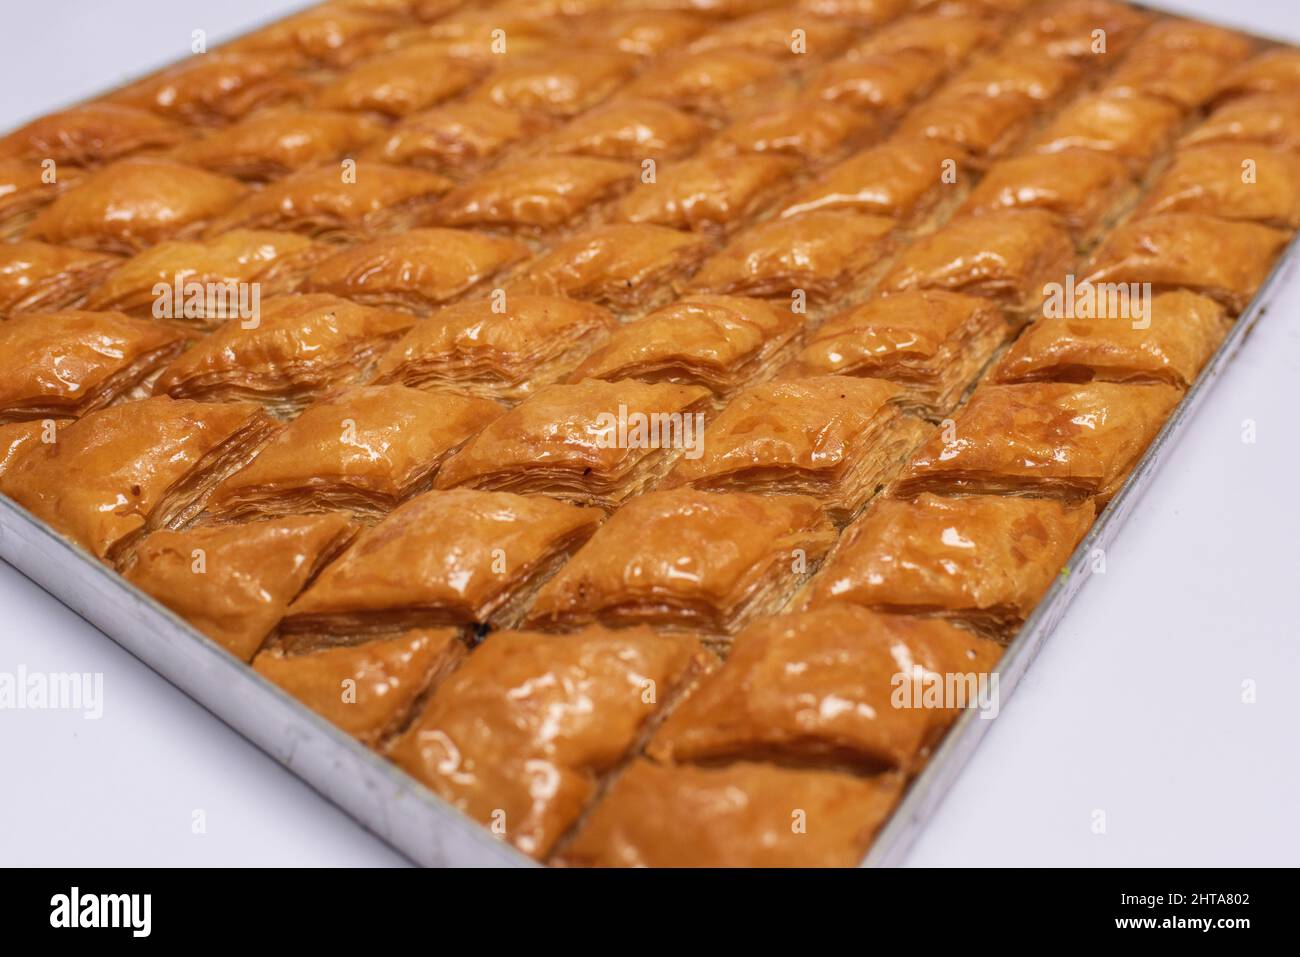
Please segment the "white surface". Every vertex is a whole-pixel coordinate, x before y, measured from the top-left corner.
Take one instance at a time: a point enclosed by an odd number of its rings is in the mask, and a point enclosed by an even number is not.
[[[1300,865],[1300,747],[1300,635],[1295,604],[1300,588],[1300,510],[1294,507],[1300,448],[1294,401],[1300,373],[1300,281],[1284,288],[1107,554],[1107,574],[1090,579],[910,857],[916,865]],[[135,659],[9,567],[0,562],[0,671],[103,672],[104,716],[96,722],[66,711],[0,711],[0,865],[379,865],[401,863],[398,856]],[[0,131],[187,53],[192,29],[207,29],[210,41],[238,33],[300,3],[245,0],[214,2],[61,0],[56,6],[7,4],[0,41]],[[1300,9],[1285,1],[1237,0],[1228,14],[1206,0],[1164,5],[1300,41]],[[1242,422],[1257,422],[1257,443],[1242,443]],[[1245,680],[1255,681],[1257,703],[1241,702]],[[194,811],[204,812],[207,833],[192,833]],[[1106,834],[1093,833],[1096,810],[1105,812]]]

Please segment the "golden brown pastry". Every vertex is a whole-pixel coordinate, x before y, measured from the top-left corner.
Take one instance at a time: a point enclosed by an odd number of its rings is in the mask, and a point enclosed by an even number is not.
[[[704,386],[723,399],[745,384],[766,377],[781,366],[795,345],[803,318],[791,309],[754,298],[700,295],[684,297],[651,313],[644,318],[621,326],[569,375],[572,383],[591,377],[611,381],[634,379],[645,382],[668,382]]]
[[[655,57],[683,48],[693,39],[708,28],[708,21],[691,13],[668,10],[656,10],[622,9],[616,4],[611,12],[590,14],[574,21],[575,40],[598,48],[613,49],[643,57]]]
[[[1084,244],[1113,223],[1136,195],[1136,188],[1129,178],[1125,164],[1119,159],[1104,152],[1085,150],[1069,150],[1060,152],[1032,154],[1002,160],[990,167],[961,208],[958,214],[977,215],[1004,209],[1042,209],[1052,214],[1062,226]]]
[[[425,710],[389,752],[397,764],[436,793],[528,854],[543,858],[597,793],[599,779],[623,761],[646,725],[679,688],[706,665],[707,657],[694,638],[656,634],[648,629],[615,631],[593,628],[563,637],[516,631],[491,635],[433,694]]]
[[[692,233],[649,224],[614,224],[592,228],[555,245],[512,275],[506,286],[508,296],[523,294],[561,295],[605,304],[617,309],[649,308],[661,302],[672,281],[690,274],[708,251],[710,244],[705,238]]]
[[[444,47],[429,44],[411,46],[371,58],[357,65],[323,88],[314,101],[317,106],[338,110],[366,111],[399,117],[429,109],[469,88],[480,77],[480,70],[471,64],[448,56]]]
[[[416,629],[401,635],[291,655],[272,649],[260,653],[252,663],[257,671],[336,726],[373,747],[406,724],[422,695],[455,667],[464,655],[464,646],[453,629],[428,630]]]
[[[945,87],[942,95],[956,97],[975,95],[995,99],[1013,98],[1032,100],[1038,110],[1048,109],[1070,91],[1081,76],[1081,69],[1072,62],[1029,50],[1019,50],[1012,56],[1001,56],[977,61],[954,77]]]
[[[1144,304],[1146,314],[1127,320],[1110,316],[1090,318],[1041,318],[1029,326],[1000,362],[993,376],[999,382],[1057,381],[1062,382],[1160,382],[1187,389],[1231,327],[1222,304],[1187,291],[1172,291],[1155,296]]]
[[[537,595],[527,619],[528,627],[562,630],[594,622],[614,627],[644,624],[716,635],[734,633],[754,618],[777,611],[817,566],[835,539],[834,529],[815,499],[799,495],[773,496],[745,493],[716,493],[680,488],[639,495],[620,508]]]
[[[523,159],[505,163],[450,191],[440,203],[435,215],[439,223],[452,226],[488,226],[528,230],[549,229],[573,225],[596,205],[627,190],[638,175],[638,167],[634,163],[581,156],[556,156]]]
[[[1039,51],[1053,58],[1072,60],[1091,70],[1107,70],[1133,43],[1152,20],[1152,14],[1112,0],[1064,0],[1030,12],[1008,41],[1005,56],[1019,56],[1018,48]]]
[[[236,657],[249,662],[279,623],[289,603],[312,577],[341,551],[355,534],[356,527],[341,515],[293,516],[230,527],[198,527],[183,531],[156,531],[139,544],[123,574],[127,580],[172,610]]]
[[[454,176],[467,176],[511,146],[542,131],[547,125],[546,120],[484,104],[452,103],[406,117],[394,127],[388,136],[371,145],[362,154],[363,159],[389,164],[419,168]]]
[[[83,303],[88,292],[101,283],[119,267],[122,260],[106,254],[32,241],[0,243],[0,319],[26,312],[45,312],[76,307]]]
[[[1080,97],[1064,107],[1034,140],[1030,148],[1037,152],[1052,155],[1081,150],[1110,154],[1125,162],[1134,174],[1143,172],[1153,158],[1165,152],[1183,120],[1181,109],[1173,104],[1159,98],[1137,95],[1120,97],[1096,94]]]
[[[599,510],[584,509],[543,497],[459,489],[425,493],[406,502],[375,527],[366,531],[341,559],[326,569],[291,609],[285,624],[286,633],[348,637],[417,627],[484,625],[494,628],[513,627],[539,585],[590,536],[603,517]]]
[[[542,141],[540,148],[550,153],[639,162],[647,159],[661,160],[678,158],[689,153],[712,131],[702,120],[665,103],[645,98],[618,97],[592,109],[562,126]]]
[[[133,153],[170,147],[185,141],[191,134],[183,127],[140,108],[104,102],[90,102],[41,117],[0,138],[0,160],[40,161],[50,158],[56,163],[90,168]]]
[[[96,310],[119,310],[135,316],[151,317],[206,329],[234,317],[249,319],[254,303],[253,288],[258,306],[263,298],[296,291],[306,271],[331,249],[294,233],[240,229],[209,239],[166,241],[138,252],[88,295],[86,305]]]
[[[608,97],[627,81],[639,64],[637,58],[630,54],[608,50],[583,50],[570,47],[550,52],[509,58],[504,66],[494,71],[474,92],[472,100],[522,112],[536,112],[556,116],[574,116]]]
[[[815,164],[827,162],[845,154],[856,144],[874,136],[880,130],[877,121],[867,114],[838,104],[809,98],[803,98],[786,107],[763,112],[732,124],[714,142],[711,149],[723,153],[754,153],[786,155]]]
[[[1292,93],[1265,93],[1246,96],[1231,100],[1218,108],[1204,121],[1182,138],[1180,145],[1185,147],[1236,143],[1246,147],[1251,144],[1262,144],[1269,147],[1294,152],[1300,151],[1300,92]]]
[[[1203,53],[1214,56],[1226,65],[1243,61],[1255,50],[1258,41],[1248,35],[1207,23],[1190,20],[1168,18],[1156,23],[1140,36],[1140,45],[1145,52],[1154,48],[1178,52]]]
[[[708,676],[664,722],[645,749],[651,758],[667,763],[775,758],[790,763],[847,766],[864,771],[916,769],[962,709],[987,704],[977,698],[978,680],[990,687],[988,675],[1001,653],[1001,647],[939,621],[879,614],[844,603],[809,612],[760,619],[736,636],[723,668]],[[926,677],[962,675],[961,701],[941,701],[937,707],[898,707],[899,689],[909,683],[919,703]]]
[[[222,50],[194,55],[175,65],[130,85],[108,96],[106,102],[143,109],[186,123],[219,125],[237,120],[259,108],[302,98],[310,88],[310,82],[294,70],[302,64],[301,58],[285,53],[235,53]]]
[[[383,124],[368,117],[337,110],[284,107],[260,112],[230,127],[177,147],[168,155],[174,160],[244,180],[261,181],[271,180],[303,168],[354,154],[363,146],[386,131]]]
[[[981,386],[955,415],[955,423],[941,428],[923,445],[893,487],[894,495],[913,496],[924,492],[1027,495],[1075,500],[1096,496],[1102,505],[1113,496],[1183,394],[1168,385],[1031,383]]]
[[[1235,67],[1223,76],[1216,92],[1217,98],[1221,101],[1240,96],[1265,93],[1300,94],[1300,52],[1290,48],[1277,48],[1265,52]]]
[[[173,528],[198,514],[215,485],[251,460],[273,430],[272,421],[252,403],[203,404],[161,396],[98,410],[59,431],[56,443],[36,447],[5,474],[5,494],[98,558],[115,561],[143,534],[161,528]]]
[[[543,387],[489,425],[443,466],[436,480],[437,488],[465,487],[550,495],[580,503],[612,508],[654,484],[671,466],[678,454],[693,455],[703,437],[704,410],[709,407],[710,392],[697,386],[641,383],[629,380],[611,383],[593,379],[578,383]]]
[[[797,0],[797,10],[819,17],[842,19],[859,28],[873,28],[898,16],[908,9],[911,4],[908,0]]]
[[[363,306],[326,294],[276,296],[266,301],[253,319],[232,318],[190,349],[164,370],[155,386],[155,393],[211,401],[253,399],[280,411],[295,411],[335,386],[357,380],[385,350],[416,322],[409,314]]]
[[[76,417],[115,402],[173,359],[185,345],[185,335],[173,328],[111,312],[62,311],[53,313],[22,315],[0,324],[0,423],[52,417]]]
[[[883,123],[891,120],[934,88],[946,73],[946,63],[937,55],[914,49],[901,49],[841,58],[816,71],[809,79],[806,92],[809,96],[870,115]]]
[[[425,393],[398,385],[354,386],[312,404],[282,430],[259,454],[252,464],[223,482],[208,504],[209,511],[229,521],[252,517],[339,510],[379,518],[410,496],[428,489],[439,466],[471,436],[503,412],[500,406],[488,400],[449,393]]]
[[[346,67],[376,50],[386,34],[402,23],[398,18],[381,10],[365,9],[336,4],[324,4],[285,18],[224,45],[221,52],[261,52],[287,56],[300,56],[325,66]]]
[[[1239,55],[1192,43],[1183,46],[1172,34],[1165,35],[1163,40],[1155,38],[1159,25],[1146,33],[1112,74],[1103,89],[1104,93],[1114,96],[1142,95],[1162,98],[1185,110],[1202,106],[1213,97],[1226,70],[1245,55],[1244,51]]]
[[[664,486],[688,485],[704,490],[807,495],[820,501],[835,522],[847,522],[901,465],[929,431],[923,422],[902,412],[898,401],[904,390],[883,380],[837,376],[821,376],[754,385],[739,393],[707,426],[700,457],[679,459]]]
[[[726,247],[705,262],[688,285],[692,290],[722,294],[787,297],[800,290],[810,302],[819,303],[834,300],[852,292],[862,292],[871,288],[892,245],[891,236],[896,225],[895,220],[843,210],[817,210],[798,215],[761,222],[738,234]]]
[[[307,291],[330,293],[363,304],[405,309],[419,314],[458,298],[529,255],[528,247],[511,239],[457,229],[426,228],[412,230],[349,247],[318,263],[307,276],[303,288]]]
[[[73,420],[59,419],[45,419],[17,422],[0,426],[0,493],[7,493],[4,482],[5,474],[10,472],[20,459],[42,444],[49,445],[57,441],[58,431]]]
[[[1259,224],[1230,221],[1195,213],[1172,213],[1124,223],[1110,234],[1083,269],[1083,283],[1150,283],[1154,291],[1184,288],[1220,301],[1234,314],[1243,310],[1272,269],[1272,264],[1290,238],[1290,233]]]
[[[653,181],[639,180],[630,193],[613,207],[611,217],[620,222],[645,223],[691,230],[726,229],[737,225],[766,205],[788,182],[799,165],[788,157],[760,154],[723,155],[708,154],[666,165],[657,170]]]
[[[898,127],[899,135],[905,138],[925,137],[946,144],[950,150],[964,151],[974,162],[981,163],[1008,153],[1021,139],[1034,115],[1041,107],[1038,101],[1019,92],[1009,92],[994,96],[973,88],[946,87],[910,111]]]
[[[826,771],[789,769],[770,764],[738,763],[720,767],[662,766],[638,758],[614,782],[607,795],[587,816],[573,840],[562,849],[557,862],[570,866],[621,867],[857,867],[902,794],[903,780],[895,775],[860,777]]]
[[[436,174],[373,162],[346,161],[306,168],[250,194],[212,224],[207,235],[216,235],[236,228],[285,230],[338,240],[353,240],[396,231],[421,223],[429,216],[438,199],[450,186],[450,181]]]
[[[40,238],[29,230],[29,226],[39,213],[75,185],[79,185],[83,174],[74,168],[52,166],[41,160],[29,159],[8,160],[0,159],[0,243],[20,237],[29,239]]]
[[[1074,247],[1067,233],[1057,225],[1051,214],[1039,209],[1007,209],[955,220],[935,233],[916,240],[902,252],[880,286],[887,294],[916,289],[943,289],[991,298],[1013,311],[1026,312],[1040,306],[1045,283],[1063,281],[1074,260]]]
[[[1227,143],[1179,149],[1170,165],[1150,188],[1135,214],[1139,217],[1180,212],[1205,214],[1232,220],[1247,220],[1281,228],[1293,229],[1300,225],[1300,156],[1258,144]]]
[[[725,115],[750,97],[777,84],[783,72],[783,65],[779,60],[746,50],[719,50],[706,53],[682,53],[663,57],[642,70],[623,90],[627,94],[666,101],[687,110],[708,115]]]
[[[851,57],[865,58],[876,54],[906,51],[918,51],[930,54],[942,61],[947,69],[955,68],[978,50],[992,45],[999,37],[997,21],[978,15],[942,12],[938,13],[918,13],[899,18],[869,33],[852,48]]]
[[[948,413],[1012,330],[997,305],[985,299],[935,289],[909,291],[874,299],[835,316],[812,333],[790,372],[795,375],[847,375],[887,380],[904,388],[896,401],[904,407],[930,417]]]
[[[847,603],[885,612],[936,616],[961,624],[993,639],[1008,640],[1066,566],[1072,552],[1092,524],[1096,507],[1087,499],[1075,506],[1051,500],[997,495],[975,495],[946,498],[926,493],[912,501],[878,498],[846,532],[839,546],[807,589],[808,606],[828,609]],[[935,667],[936,671],[967,669]]]
[[[774,9],[751,14],[716,26],[692,42],[688,48],[693,54],[722,50],[747,50],[780,59],[787,58],[797,67],[804,67],[807,61],[828,58],[836,55],[851,43],[856,33],[852,25],[844,21],[809,15],[802,11],[787,9]]]
[[[418,324],[385,354],[377,367],[376,382],[398,382],[419,389],[450,389],[479,396],[507,401],[521,400],[541,386],[556,382],[593,350],[599,347],[618,324],[608,310],[596,305],[560,297],[519,294],[506,297],[498,309],[494,298],[469,301],[441,309]]]
[[[26,233],[26,238],[108,252],[134,253],[163,240],[194,237],[243,198],[248,188],[234,179],[164,159],[138,157],[119,160],[93,173],[71,191],[55,200],[34,219]]]
[[[864,150],[839,163],[782,202],[782,215],[787,217],[820,210],[847,210],[890,217],[906,223],[916,222],[920,217],[954,202],[964,187],[965,178],[960,169],[960,159],[950,146],[931,140],[890,139],[884,143]],[[944,181],[945,163],[958,162],[957,182]]]
[[[476,5],[430,23],[396,30],[384,42],[384,49],[399,49],[411,46],[439,47],[448,58],[467,62],[486,71],[501,65],[503,55],[512,58],[528,54],[553,52],[559,39],[554,23]],[[566,34],[564,41],[571,40]]]

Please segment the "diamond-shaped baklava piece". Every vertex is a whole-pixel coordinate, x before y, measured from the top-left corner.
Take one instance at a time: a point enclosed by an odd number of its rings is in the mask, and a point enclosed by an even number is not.
[[[363,306],[326,294],[276,296],[265,302],[251,319],[233,318],[193,346],[162,372],[155,386],[156,393],[212,401],[252,398],[278,410],[290,411],[300,408],[332,388],[358,379],[390,345],[415,324],[415,318],[406,313]]]
[[[1171,164],[1151,186],[1135,214],[1139,217],[1180,212],[1205,214],[1232,220],[1247,220],[1286,229],[1300,227],[1300,155],[1256,144],[1227,143],[1181,149],[1175,155]]]
[[[999,26],[996,20],[973,13],[942,11],[936,13],[918,13],[899,18],[870,33],[852,48],[851,57],[867,57],[875,54],[908,51],[918,51],[930,54],[942,62],[947,69],[955,68],[980,49],[991,46],[999,37]]]
[[[877,27],[897,17],[914,5],[908,0],[796,0],[795,5],[799,11],[815,17],[821,17],[844,21],[859,29],[869,29]],[[766,0],[765,6],[780,6],[779,0]]]
[[[1291,233],[1251,222],[1225,220],[1196,213],[1172,213],[1128,222],[1118,227],[1106,238],[1085,267],[1082,281],[1093,285],[1108,284],[1134,285],[1150,283],[1154,292],[1182,288],[1216,299],[1235,314],[1243,309],[1272,270],[1273,262],[1289,241]]]
[[[835,539],[835,530],[814,498],[794,495],[774,496],[746,493],[717,493],[681,488],[637,496],[619,509],[565,567],[538,594],[527,617],[528,626],[559,630],[594,622],[612,626],[647,624],[714,635],[734,633],[751,619],[780,609],[803,580],[814,570]]]
[[[559,852],[558,862],[570,866],[627,867],[856,867],[902,794],[903,778],[897,775],[858,777],[837,772],[786,768],[771,764],[741,762],[720,767],[663,766],[637,759],[615,780],[606,797],[591,811],[572,840]]]
[[[841,604],[805,613],[770,617],[754,622],[734,638],[725,665],[707,677],[665,721],[646,748],[650,757],[666,762],[783,759],[788,763],[848,766],[864,771],[916,769],[962,708],[978,706],[978,680],[990,688],[988,673],[1000,655],[1001,647],[939,621],[874,613],[859,607]],[[963,701],[941,701],[937,707],[920,707],[925,680],[960,675]],[[911,685],[912,707],[898,707],[902,685]]]
[[[942,95],[951,96],[975,95],[1001,100],[1009,97],[1032,101],[1039,110],[1048,109],[1071,90],[1080,77],[1080,69],[1072,63],[1038,53],[1021,50],[1011,57],[996,57],[978,60],[954,77],[945,87]]]
[[[415,45],[371,58],[357,65],[322,89],[314,101],[317,106],[330,109],[372,112],[397,117],[404,116],[433,107],[470,87],[480,77],[480,71],[471,64],[449,57],[443,47],[431,45]]]
[[[287,17],[223,45],[222,51],[264,53],[286,57],[301,57],[324,66],[345,67],[372,53],[379,48],[386,34],[402,24],[401,19],[381,11],[327,3]]]
[[[302,63],[300,58],[268,53],[240,53],[215,51],[196,55],[110,95],[106,102],[141,108],[187,123],[218,125],[234,121],[262,107],[302,98],[310,88],[309,81],[294,71]]]
[[[711,395],[707,389],[686,385],[642,383],[630,380],[607,382],[593,379],[574,384],[554,385],[540,389],[480,432],[442,468],[435,482],[438,488],[466,487],[548,495],[611,508],[652,486],[671,466],[678,454],[691,454],[703,437],[704,417]]]
[[[156,397],[98,410],[58,431],[56,442],[36,447],[5,474],[5,494],[98,558],[116,560],[145,532],[181,524],[199,513],[212,490],[230,474],[249,462],[274,429],[273,422],[253,403],[207,404]]]
[[[593,628],[563,636],[516,632],[493,634],[435,690],[423,712],[389,751],[394,761],[433,792],[494,829],[523,852],[543,858],[598,792],[600,778],[623,762],[650,721],[684,684],[707,666],[708,658],[696,640],[682,635],[658,635],[646,628],[615,631]]]
[[[12,421],[52,417],[77,417],[117,401],[173,359],[185,345],[185,334],[171,327],[110,312],[63,311],[46,314],[25,314],[0,323],[0,424]]]
[[[905,138],[925,137],[946,144],[950,150],[964,151],[975,163],[982,163],[1005,154],[1021,139],[1030,121],[1042,105],[1034,99],[1015,91],[993,96],[975,88],[945,87],[932,97],[911,110],[898,127],[899,135]]]
[[[623,222],[646,223],[691,230],[725,229],[735,226],[762,208],[789,180],[799,164],[788,157],[757,154],[724,155],[706,154],[695,158],[662,165],[651,182],[642,178],[611,212],[612,219]]]
[[[356,527],[341,516],[294,516],[233,526],[198,527],[183,531],[157,531],[141,540],[123,574],[127,580],[159,601],[241,660],[250,661],[281,620],[287,606],[311,578],[340,552],[354,536]]]
[[[753,95],[778,83],[784,71],[784,65],[778,60],[748,50],[719,50],[706,53],[683,53],[665,57],[651,64],[623,89],[626,94],[665,101],[694,112],[724,116]]]
[[[5,474],[11,471],[20,459],[41,445],[53,444],[57,440],[58,432],[73,420],[61,419],[44,419],[18,422],[0,426],[0,493],[6,493],[4,478]]]
[[[383,163],[414,167],[461,177],[467,176],[515,144],[547,129],[547,123],[539,118],[486,105],[457,102],[405,117],[385,136],[363,151],[362,158]]]
[[[805,98],[785,107],[763,112],[734,123],[723,132],[711,147],[714,151],[724,153],[753,153],[787,155],[815,164],[825,163],[845,154],[855,145],[873,136],[880,129],[875,120],[861,112],[847,107]]]
[[[1102,91],[1108,94],[1122,96],[1142,95],[1162,98],[1185,110],[1201,106],[1213,97],[1226,70],[1249,54],[1249,41],[1241,35],[1202,24],[1181,24],[1176,21],[1165,21],[1146,32],[1109,78]]]
[[[573,116],[607,98],[627,81],[638,65],[638,59],[630,54],[607,50],[576,49],[571,46],[563,50],[508,58],[504,66],[494,71],[472,94],[472,100],[522,112],[536,112],[556,116]]]
[[[1040,52],[1054,58],[1070,59],[1090,69],[1106,69],[1129,48],[1153,18],[1149,13],[1112,0],[1066,0],[1046,5],[1025,18],[1009,40],[1004,55],[1015,57],[1022,48]]]
[[[426,393],[395,384],[352,387],[309,406],[264,448],[255,461],[222,484],[209,503],[208,510],[224,519],[238,520],[265,515],[341,510],[365,516],[381,516],[412,495],[428,489],[439,466],[469,438],[502,412],[501,407],[489,400],[446,393]]]
[[[887,612],[934,616],[957,622],[986,636],[1004,640],[1012,636],[1067,564],[1072,552],[1092,524],[1096,509],[1090,500],[1072,505],[1052,500],[999,495],[943,497],[923,493],[914,501],[880,498],[846,531],[837,549],[807,589],[807,602],[812,608],[833,607],[847,603]]]
[[[519,294],[506,297],[499,308],[493,299],[478,299],[443,308],[419,323],[381,359],[377,370],[376,381],[396,382],[419,389],[451,389],[469,394],[510,401],[522,399],[540,387],[560,380],[589,353],[600,346],[617,323],[607,309],[568,298]]]
[[[688,49],[696,54],[720,50],[747,50],[777,58],[791,58],[794,66],[804,66],[803,62],[831,57],[843,50],[854,39],[855,31],[850,23],[789,9],[775,9],[752,14],[718,25],[692,42]]]
[[[887,380],[904,388],[896,402],[924,415],[935,416],[948,413],[1008,336],[1012,330],[998,306],[986,299],[938,290],[916,290],[873,299],[834,317],[811,333],[791,372],[797,375],[848,375]]]
[[[807,95],[849,109],[860,111],[883,122],[893,119],[931,90],[943,77],[946,71],[944,62],[940,57],[918,50],[905,49],[840,58],[812,74],[806,88]]]
[[[115,257],[93,251],[52,245],[34,241],[19,241],[0,244],[0,318],[28,312],[44,312],[75,307],[83,303],[88,293],[119,268],[122,261]]]
[[[641,10],[630,8],[624,11],[617,4],[607,13],[594,12],[573,21],[574,37],[578,42],[598,48],[611,48],[642,57],[656,57],[682,48],[708,28],[709,20],[688,12],[673,10]],[[529,5],[535,7],[531,0],[525,0]]]
[[[615,160],[634,161],[674,159],[689,153],[713,130],[703,121],[668,104],[645,98],[619,97],[584,113],[542,140],[539,147],[550,153],[586,156]]]
[[[305,279],[303,290],[334,294],[362,304],[405,309],[417,313],[426,313],[432,308],[459,297],[530,254],[527,246],[510,239],[459,229],[424,228],[411,230],[346,248],[316,265]]]
[[[1152,160],[1166,150],[1184,119],[1178,107],[1161,99],[1139,95],[1123,97],[1100,95],[1089,95],[1078,98],[1063,108],[1034,139],[1031,149],[1036,152],[1053,155],[1082,150],[1112,155],[1124,162],[1134,175],[1143,173]]]
[[[1300,51],[1283,47],[1269,50],[1235,67],[1224,76],[1216,92],[1220,100],[1253,94],[1300,94]]]
[[[754,298],[700,295],[686,297],[652,312],[644,318],[622,325],[571,374],[570,381],[594,378],[607,380],[634,379],[646,382],[669,382],[705,386],[721,399],[747,383],[770,376],[790,353],[802,326],[802,317],[789,308]]]
[[[1300,92],[1292,93],[1267,93],[1251,95],[1228,101],[1213,112],[1210,117],[1192,130],[1181,141],[1181,146],[1200,146],[1232,143],[1239,144],[1245,149],[1257,144],[1292,152],[1300,151]]]
[[[160,150],[181,143],[192,134],[182,126],[140,108],[104,102],[91,102],[43,116],[0,138],[0,160],[52,160],[57,164],[91,167],[131,154],[147,150]]]
[[[324,571],[292,607],[284,627],[287,634],[346,637],[437,625],[512,627],[538,587],[590,536],[603,517],[599,510],[584,509],[543,497],[465,490],[429,492],[407,501],[376,526],[363,532],[346,554]]]
[[[1181,390],[1163,384],[1151,385],[1033,383],[1017,385],[984,385],[977,389],[948,426],[938,429],[917,453],[893,487],[894,494],[908,496],[924,492],[1021,495],[1081,499],[1096,495],[1102,504],[1115,494],[1182,395]]]
[[[454,629],[416,629],[398,636],[378,638],[352,645],[332,647],[288,655],[273,649],[264,651],[253,660],[254,669],[339,728],[373,747],[406,724],[424,694],[460,662],[465,646]]]

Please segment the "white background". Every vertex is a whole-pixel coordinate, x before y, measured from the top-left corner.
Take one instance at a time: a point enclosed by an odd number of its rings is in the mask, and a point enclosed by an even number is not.
[[[916,865],[1300,865],[1300,509],[1296,483],[1300,468],[1300,281],[1290,282],[1211,395],[1108,554],[1107,573],[1090,579],[909,858]],[[60,712],[0,711],[0,865],[388,865],[403,859],[162,679],[9,567],[0,562],[0,671],[103,672],[105,714],[99,722]],[[239,33],[301,3],[272,0],[60,0],[52,4],[7,1],[0,16],[0,131],[187,54],[192,29],[205,28],[211,41]],[[1283,0],[1185,1],[1163,5],[1300,42],[1300,6]],[[1258,442],[1242,443],[1242,422],[1257,422]],[[1241,702],[1245,680],[1256,682],[1257,704]],[[206,834],[190,831],[195,810],[206,814]],[[1095,810],[1105,812],[1106,834],[1092,832]]]

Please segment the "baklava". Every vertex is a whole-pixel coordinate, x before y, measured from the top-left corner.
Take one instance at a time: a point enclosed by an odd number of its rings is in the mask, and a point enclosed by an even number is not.
[[[32,241],[0,243],[0,319],[26,312],[46,312],[77,307],[85,302],[88,294],[118,269],[123,260],[108,254]],[[93,308],[114,308],[98,306]]]

